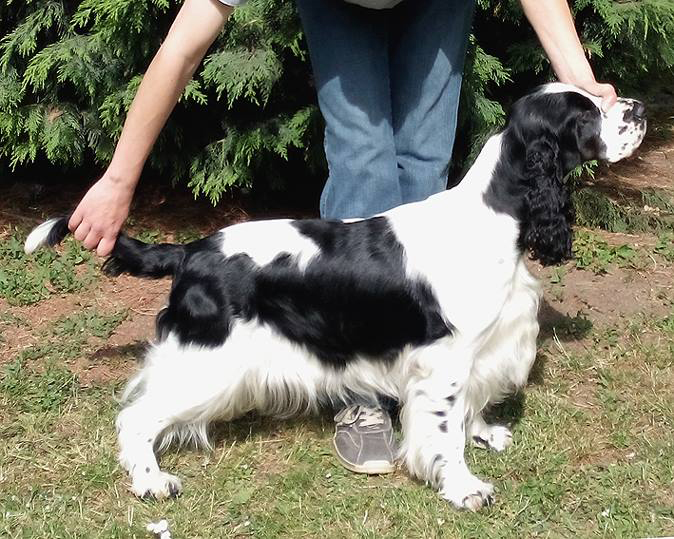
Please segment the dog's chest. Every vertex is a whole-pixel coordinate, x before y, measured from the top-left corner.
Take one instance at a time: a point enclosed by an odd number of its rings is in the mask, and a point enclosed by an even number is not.
[[[405,231],[401,226],[397,231],[404,239],[407,274],[412,278],[425,279],[433,289],[445,317],[462,332],[479,333],[496,319],[517,281],[517,271],[520,254],[517,248],[518,227],[514,220],[505,215],[492,212],[482,213],[463,220],[447,215],[444,220],[447,228],[443,227],[443,239],[431,241],[427,236],[423,241],[415,241],[413,232]]]

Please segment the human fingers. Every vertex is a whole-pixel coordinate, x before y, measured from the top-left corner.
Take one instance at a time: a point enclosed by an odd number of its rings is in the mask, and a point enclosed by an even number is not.
[[[88,250],[92,250],[98,246],[100,241],[102,237],[102,234],[96,230],[92,228],[89,232],[86,237],[82,242],[83,246]]]
[[[99,256],[104,257],[109,255],[112,251],[116,242],[116,237],[110,237],[104,236],[99,243],[96,251]]]
[[[68,223],[68,229],[74,233],[75,231],[83,221],[83,215],[78,206],[71,216]]]
[[[594,82],[588,85],[585,89],[590,93],[602,99],[601,106],[603,111],[606,112],[617,102],[617,96],[614,86],[608,83],[600,83]]]
[[[81,242],[86,239],[90,231],[91,227],[86,221],[81,221],[73,233],[74,238]]]
[[[617,101],[617,94],[614,88],[611,84],[600,84],[599,96],[603,97],[602,98],[602,110],[605,112],[609,110]]]

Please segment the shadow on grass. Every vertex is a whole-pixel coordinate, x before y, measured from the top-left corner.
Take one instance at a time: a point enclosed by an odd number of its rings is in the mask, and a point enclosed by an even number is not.
[[[332,425],[334,412],[328,408],[324,408],[317,414],[306,414],[283,419],[267,416],[262,416],[254,411],[231,421],[217,421],[210,426],[209,435],[210,440],[214,447],[219,447],[223,445],[240,444],[251,441],[255,438],[267,439],[277,437],[282,437],[284,432],[292,431],[293,427],[302,426],[310,432],[320,432],[326,429],[326,425]]]
[[[514,426],[520,422],[524,414],[526,395],[524,392],[519,392],[509,397],[499,404],[488,408],[485,414],[485,419],[489,424],[493,424]]]
[[[542,299],[538,317],[540,328],[538,340],[539,345],[542,344],[556,336],[562,342],[578,341],[587,337],[593,329],[593,323],[580,311],[576,316],[571,317],[557,310],[545,299]]]
[[[133,359],[135,363],[140,363],[149,345],[147,341],[143,340],[137,340],[133,342],[121,345],[110,345],[99,348],[89,355],[88,358],[92,363],[104,363],[108,360],[118,358]]]

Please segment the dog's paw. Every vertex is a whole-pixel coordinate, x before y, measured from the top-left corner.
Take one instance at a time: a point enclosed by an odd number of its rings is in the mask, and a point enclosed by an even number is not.
[[[512,445],[512,433],[507,427],[498,425],[490,425],[489,427],[472,436],[472,441],[475,446],[486,449],[490,449],[499,452],[503,451],[511,445]]]
[[[458,481],[448,478],[440,492],[440,495],[459,509],[469,510],[473,512],[477,511],[483,507],[492,505],[493,501],[494,486],[483,481],[472,475],[462,481]]]
[[[142,473],[134,475],[130,489],[134,495],[140,498],[150,498],[161,499],[175,497],[179,496],[182,491],[182,485],[179,478],[165,472],[158,471],[154,473]]]

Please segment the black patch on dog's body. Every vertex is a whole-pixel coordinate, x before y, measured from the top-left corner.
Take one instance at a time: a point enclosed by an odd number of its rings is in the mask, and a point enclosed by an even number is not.
[[[292,224],[305,236],[317,243],[321,251],[301,273],[291,257],[280,257],[261,269],[257,278],[257,313],[261,321],[270,324],[292,341],[303,344],[320,359],[334,366],[341,366],[358,356],[390,361],[406,345],[424,345],[451,334],[453,328],[442,317],[439,305],[429,286],[421,281],[408,279],[405,274],[403,249],[383,216],[355,222],[312,220],[296,221]]]
[[[295,221],[290,225],[319,245],[320,251],[302,271],[293,255],[282,252],[270,263],[260,267],[246,254],[227,257],[220,250],[226,231],[187,245],[150,245],[128,238],[116,248],[106,266],[108,273],[126,272],[141,276],[161,276],[172,270],[174,279],[168,305],[157,317],[157,333],[161,340],[174,331],[181,342],[207,346],[220,346],[226,341],[235,319],[267,324],[290,341],[305,347],[323,362],[334,367],[342,367],[359,356],[390,362],[407,345],[417,346],[430,343],[452,333],[453,327],[443,319],[439,305],[430,287],[420,280],[410,280],[405,274],[403,249],[384,217],[348,223],[316,220]]]
[[[252,300],[255,288],[254,278],[256,266],[248,255],[241,254],[226,258],[218,248],[187,253],[175,277],[169,299],[169,304],[157,319],[157,331],[160,338],[164,338],[173,330],[178,336],[181,343],[189,343],[207,346],[218,346],[224,343],[230,333],[232,323],[235,318],[250,320],[254,315]]]

